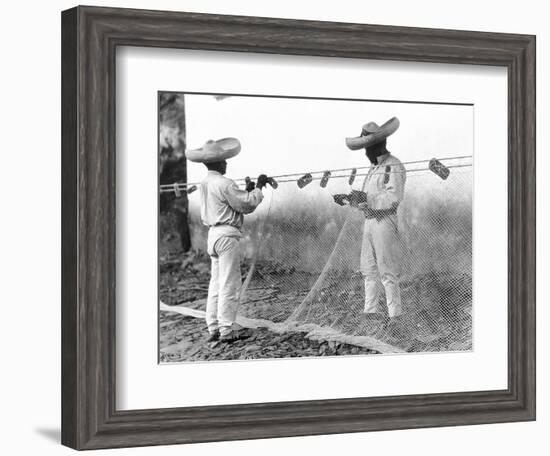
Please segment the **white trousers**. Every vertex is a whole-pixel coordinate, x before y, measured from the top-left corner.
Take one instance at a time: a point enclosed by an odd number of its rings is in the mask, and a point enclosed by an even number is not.
[[[222,335],[230,332],[235,321],[239,304],[239,295],[241,284],[239,245],[239,239],[235,237],[225,236],[212,239],[212,246],[209,237],[208,248],[208,253],[211,258],[211,277],[209,286],[206,310],[206,322],[210,333],[218,329]]]
[[[378,309],[380,282],[385,290],[388,313],[389,317],[395,317],[402,313],[401,295],[399,285],[399,280],[402,258],[402,251],[401,242],[397,227],[397,215],[384,216],[379,221],[375,218],[365,220],[364,225],[361,256],[361,271],[364,275],[365,293],[364,313],[376,313]]]

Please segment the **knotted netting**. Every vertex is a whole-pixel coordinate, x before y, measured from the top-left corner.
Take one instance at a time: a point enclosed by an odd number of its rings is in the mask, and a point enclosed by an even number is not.
[[[364,278],[360,268],[365,215],[356,207],[335,205],[332,195],[350,192],[349,171],[333,172],[325,186],[320,185],[323,173],[313,174],[312,182],[300,189],[295,176],[279,178],[277,189],[266,187],[264,201],[253,214],[246,217],[241,245],[243,282],[239,314],[246,317],[287,324],[289,328],[313,326],[350,336],[369,336],[404,351],[455,351],[472,349],[472,176],[471,157],[444,161],[451,172],[445,180],[428,169],[427,163],[406,164],[407,174],[404,199],[399,205],[397,216],[401,253],[401,273],[399,279],[403,311],[397,328],[388,326],[384,320],[378,322],[366,321],[363,312],[365,305]],[[189,194],[193,245],[204,248],[206,241],[206,231],[200,224],[199,191]],[[379,313],[387,314],[384,289],[380,283]],[[355,179],[354,189],[365,179],[366,172],[359,171]]]

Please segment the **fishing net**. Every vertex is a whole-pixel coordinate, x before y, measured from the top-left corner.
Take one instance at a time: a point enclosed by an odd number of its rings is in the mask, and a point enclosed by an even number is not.
[[[365,217],[359,209],[335,204],[331,195],[350,192],[349,171],[336,172],[321,186],[323,173],[312,174],[312,181],[301,189],[296,182],[296,176],[280,179],[277,189],[266,187],[264,201],[253,214],[246,217],[241,247],[243,255],[243,283],[239,314],[246,317],[288,324],[289,328],[304,325],[313,325],[350,336],[371,336],[400,350],[413,351],[458,351],[472,349],[472,174],[471,159],[446,160],[450,173],[445,180],[429,170],[426,163],[408,165],[404,199],[399,207],[397,216],[402,256],[400,283],[403,313],[397,325],[388,325],[383,321],[367,321],[363,313],[365,303],[364,278],[360,270],[361,248]],[[205,248],[206,232],[200,223],[199,191],[189,194],[190,219],[194,247]],[[387,313],[384,290],[380,284],[379,312]],[[358,171],[353,188],[360,187],[366,175]]]

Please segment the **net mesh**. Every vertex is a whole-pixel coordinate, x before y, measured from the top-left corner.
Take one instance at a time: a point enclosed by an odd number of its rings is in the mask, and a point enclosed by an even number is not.
[[[254,213],[245,218],[241,247],[243,255],[243,283],[239,313],[247,317],[288,323],[289,327],[298,324],[312,324],[348,335],[369,336],[406,351],[458,351],[472,349],[472,167],[465,161],[455,162],[446,181],[424,168],[408,170],[404,198],[399,207],[397,216],[402,255],[400,282],[403,312],[397,325],[388,325],[383,321],[366,321],[363,312],[365,302],[364,279],[360,269],[361,249],[365,218],[358,209],[334,204],[332,194],[350,192],[350,186],[343,174],[331,177],[324,188],[315,180],[303,188],[298,187],[295,180],[281,181],[277,189],[266,188],[264,201]],[[198,191],[190,194],[190,217],[194,246],[205,247],[207,233],[200,224]],[[379,312],[387,313],[384,290],[380,284]],[[365,177],[359,174],[356,180],[360,183]]]

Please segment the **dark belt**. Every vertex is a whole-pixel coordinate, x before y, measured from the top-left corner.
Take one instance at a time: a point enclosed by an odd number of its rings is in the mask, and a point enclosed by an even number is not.
[[[397,212],[397,208],[393,208],[389,209],[376,210],[372,209],[367,209],[365,213],[365,218],[368,219],[376,219],[379,221],[385,217],[392,215],[395,215]]]

